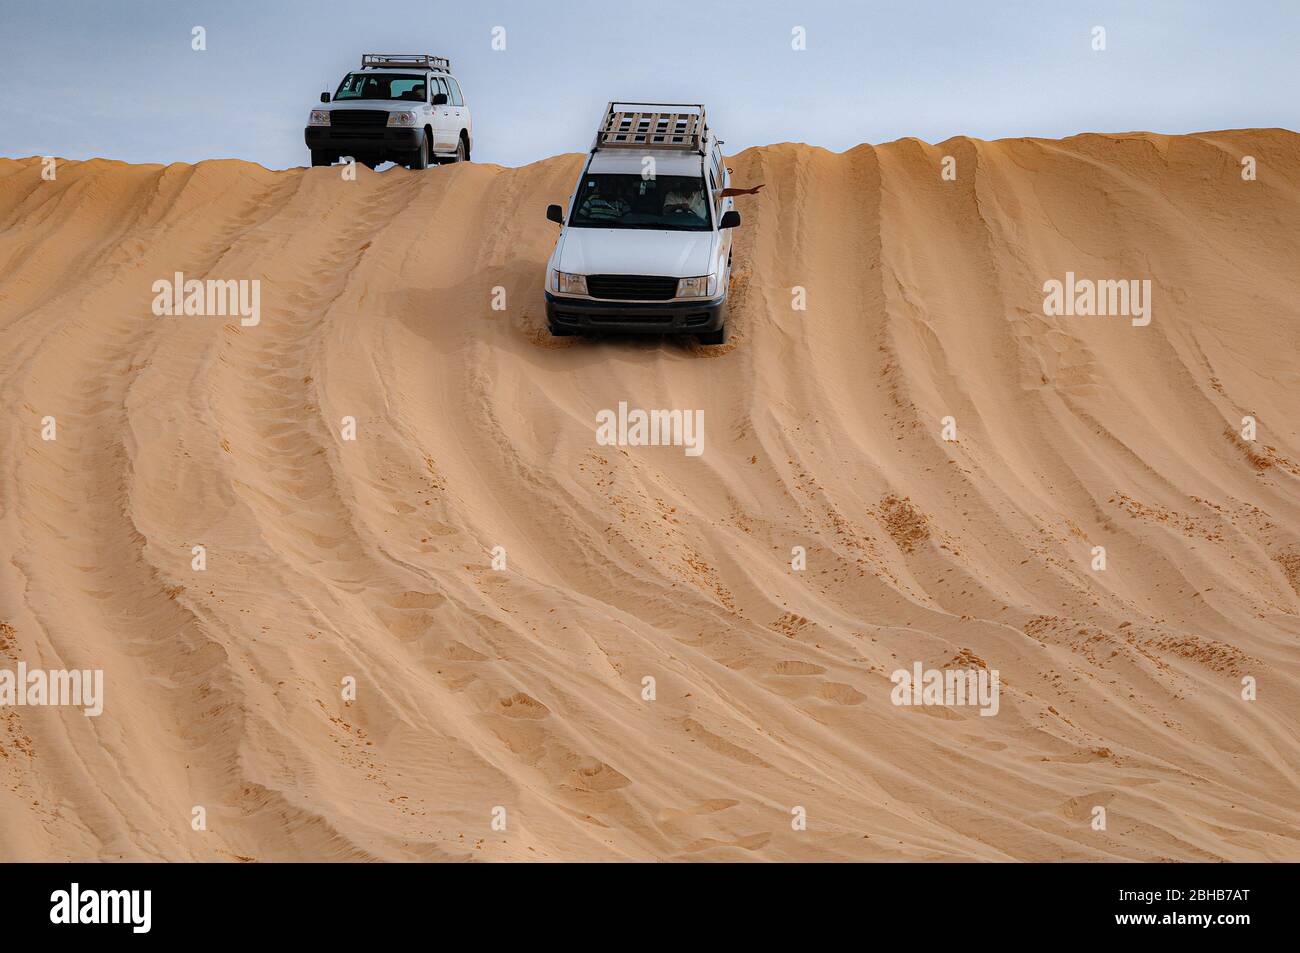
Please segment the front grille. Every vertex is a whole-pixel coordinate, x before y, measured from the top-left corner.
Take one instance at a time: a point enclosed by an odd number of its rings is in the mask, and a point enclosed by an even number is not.
[[[361,127],[368,128],[385,127],[387,123],[388,112],[380,110],[331,110],[330,115],[330,124],[334,127],[345,127],[349,129]]]
[[[669,300],[675,297],[678,279],[672,277],[633,275],[592,275],[587,277],[587,286],[589,294],[594,298],[610,300]]]

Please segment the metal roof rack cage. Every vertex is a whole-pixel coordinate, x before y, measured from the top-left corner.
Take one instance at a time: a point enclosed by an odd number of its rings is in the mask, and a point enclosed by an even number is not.
[[[606,148],[632,148],[681,149],[704,154],[708,132],[704,105],[700,104],[642,103],[613,101],[609,103],[592,148],[593,152]]]
[[[377,69],[406,68],[425,69],[450,73],[450,62],[448,58],[422,54],[390,54],[368,53],[362,56],[362,69]]]

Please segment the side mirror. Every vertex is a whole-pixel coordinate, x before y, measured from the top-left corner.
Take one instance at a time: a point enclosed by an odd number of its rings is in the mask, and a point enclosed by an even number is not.
[[[546,216],[548,220],[558,224],[563,224],[563,211],[561,206],[557,204],[550,204],[547,208]]]
[[[330,103],[330,94],[327,92],[322,92],[320,95],[320,101],[323,103]]]
[[[739,212],[734,210],[729,210],[723,214],[719,224],[719,229],[727,229],[739,227],[741,223],[741,217]]]
[[[433,95],[432,104],[435,105],[446,105],[448,101],[448,96],[444,93],[437,93]]]

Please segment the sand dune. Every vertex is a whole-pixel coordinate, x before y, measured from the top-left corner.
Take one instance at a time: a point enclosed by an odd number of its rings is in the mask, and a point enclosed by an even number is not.
[[[541,273],[556,233],[543,208],[566,198],[583,157],[565,155],[516,170],[478,165],[340,176],[338,168],[273,172],[235,160],[158,166],[68,161],[43,182],[40,159],[0,160],[0,664],[104,669],[106,709],[0,707],[0,859],[432,860],[451,859],[1300,860],[1300,136],[1276,129],[1179,137],[1086,135],[1066,140],[899,142],[837,154],[787,143],[733,157],[738,183],[768,183],[761,196],[741,200],[730,343],[551,339],[544,330]],[[890,672],[915,664],[997,669],[1001,710],[892,705]],[[597,446],[594,415],[619,404],[705,410],[705,449]],[[1152,279],[1153,321],[1043,315],[1043,282],[1082,276]],[[185,276],[261,280],[261,319],[154,316],[152,282]],[[1258,181],[1240,178],[1245,154],[1257,157]],[[942,156],[956,157],[957,181],[940,179]],[[1245,415],[1258,420],[1257,441],[1238,436]],[[792,286],[806,288],[807,311],[791,310]],[[794,546],[806,547],[807,570],[791,569]]]

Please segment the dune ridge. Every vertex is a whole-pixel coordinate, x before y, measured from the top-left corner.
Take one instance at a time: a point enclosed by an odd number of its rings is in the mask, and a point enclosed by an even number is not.
[[[738,184],[767,183],[762,195],[741,201],[730,343],[551,339],[544,330],[541,273],[556,233],[543,208],[566,199],[583,157],[567,154],[515,170],[474,164],[427,171],[269,170],[233,159],[161,166],[66,161],[44,182],[40,158],[0,161],[0,664],[104,668],[108,693],[102,717],[67,708],[0,708],[0,859],[112,860],[1300,860],[1300,320],[1300,135],[1282,130],[1239,130],[1175,137],[1139,133],[1040,140],[897,142],[837,154],[793,143],[752,149],[730,159]],[[893,706],[889,674],[917,663],[998,670],[1001,710]],[[1069,271],[1088,278],[1152,279],[1153,321],[1043,315],[1043,283]],[[644,408],[703,408],[707,449],[597,446],[594,414],[622,401]],[[151,314],[152,281],[185,276],[261,280],[261,322]],[[1242,181],[1241,156],[1257,157],[1258,181]],[[1238,436],[1244,415],[1259,421],[1256,442]],[[956,182],[940,178],[943,156],[956,158]],[[207,569],[191,569],[193,546],[207,547]],[[1093,546],[1106,547],[1107,570],[1091,569]],[[806,548],[807,570],[791,570],[794,546]],[[807,311],[791,309],[793,287],[806,289]]]

